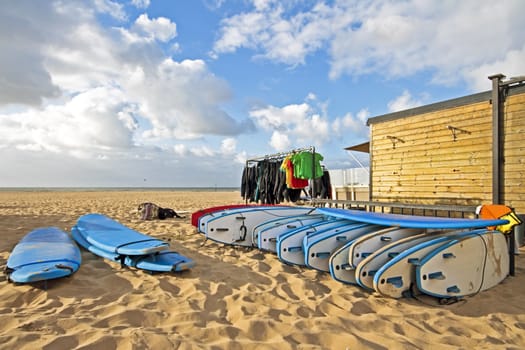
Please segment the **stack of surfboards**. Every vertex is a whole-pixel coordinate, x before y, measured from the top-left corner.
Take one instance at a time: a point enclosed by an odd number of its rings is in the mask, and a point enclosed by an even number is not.
[[[76,225],[72,228],[71,233],[77,243],[94,254],[113,261],[118,261],[124,266],[134,267],[140,269],[159,272],[180,271],[186,270],[191,268],[195,265],[194,261],[176,252],[170,250],[168,243],[133,230],[110,218],[101,214],[87,214],[79,218]]]
[[[69,276],[78,270],[81,263],[81,255],[77,246],[71,239],[68,234],[55,227],[42,227],[34,230],[25,235],[13,249],[7,260],[6,272],[9,280],[16,283],[30,283],[40,281],[44,281]]]
[[[501,282],[509,274],[509,254],[505,236],[500,232],[486,228],[506,224],[505,220],[439,218],[378,213],[332,208],[286,207],[267,207],[247,206],[239,208],[224,208],[215,211],[211,210],[199,217],[195,225],[208,238],[221,243],[257,247],[262,250],[276,253],[284,263],[308,267],[327,272],[337,281],[358,286],[390,297],[401,298],[406,292],[416,288],[423,293],[441,298],[460,297],[474,294],[492,287]]]

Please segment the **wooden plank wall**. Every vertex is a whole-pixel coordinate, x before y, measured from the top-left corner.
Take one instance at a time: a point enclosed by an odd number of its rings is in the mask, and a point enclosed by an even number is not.
[[[492,202],[492,107],[489,101],[488,101],[387,121],[371,124],[371,166],[372,170],[371,187],[371,201],[379,201],[437,205],[475,205]],[[525,147],[521,139],[525,139],[525,94],[508,97],[505,106],[505,153],[504,179],[507,185],[503,194],[505,203],[514,207],[519,212],[525,213],[525,191],[523,187],[525,154]],[[453,129],[448,127],[456,128],[456,138],[454,139]]]
[[[508,97],[504,106],[504,127],[505,133],[503,139],[504,149],[503,155],[504,159],[503,175],[505,183],[502,196],[505,204],[515,208],[516,212],[521,214],[525,214],[525,94],[521,94]]]

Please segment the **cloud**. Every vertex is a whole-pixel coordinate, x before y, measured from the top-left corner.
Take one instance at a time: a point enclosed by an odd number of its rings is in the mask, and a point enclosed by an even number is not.
[[[346,113],[343,117],[339,117],[335,118],[331,124],[331,128],[334,135],[340,136],[347,136],[348,134],[362,136],[360,137],[368,138],[369,130],[366,124],[367,120],[370,115],[369,111],[367,109],[363,109],[358,112],[356,116],[351,113]]]
[[[474,90],[482,91],[490,89],[490,83],[488,83],[488,76],[500,73],[505,74],[507,78],[509,78],[523,75],[525,71],[524,63],[525,61],[525,44],[521,49],[511,50],[505,56],[498,60],[493,62],[484,64],[474,68],[464,68],[463,75],[468,78]]]
[[[280,152],[290,149],[292,144],[287,134],[279,132],[280,131],[273,131],[272,135],[271,136],[269,144],[277,151]]]
[[[127,102],[121,90],[113,87],[99,87],[77,95],[63,105],[54,105],[42,110],[34,109],[22,112],[0,115],[0,138],[5,146],[22,150],[37,152],[45,151],[53,153],[64,154],[79,158],[94,158],[108,155],[112,157],[134,146],[133,137],[133,131],[138,127],[134,117],[135,107]]]
[[[232,138],[225,138],[221,143],[221,147],[220,152],[223,154],[234,154],[236,149],[237,143],[236,139]]]
[[[150,5],[150,0],[131,0],[132,5],[136,7],[141,9],[148,8]]]
[[[253,9],[224,19],[221,24],[220,35],[214,46],[214,55],[227,54],[242,48],[253,50],[255,57],[293,66],[305,64],[307,56],[329,47],[330,70],[329,75],[333,80],[345,75],[356,77],[368,74],[380,74],[388,78],[408,76],[424,71],[432,73],[431,81],[435,84],[446,85],[465,83],[474,90],[486,89],[487,85],[478,83],[488,75],[502,71],[510,65],[509,69],[523,72],[525,68],[523,31],[525,33],[525,23],[521,18],[523,4],[521,0],[507,0],[504,6],[489,0],[465,0],[460,3],[442,2],[423,2],[411,0],[402,2],[382,1],[365,2],[349,1],[336,1],[329,4],[316,3],[308,10],[294,2],[288,3],[288,8],[277,1],[253,1]],[[483,77],[472,80],[477,73]],[[489,23],[499,23],[495,27]]]
[[[394,112],[408,109],[423,105],[425,103],[419,100],[414,99],[408,90],[404,90],[402,94],[391,101],[387,105],[390,112]]]
[[[270,105],[265,107],[254,109],[250,111],[250,116],[258,126],[264,130],[272,133],[270,144],[276,151],[281,151],[291,146],[296,147],[301,145],[314,143],[316,145],[320,145],[328,141],[331,135],[330,124],[326,115],[318,113],[318,107],[305,102],[301,104],[292,104],[280,107]],[[314,96],[310,93],[306,100],[315,101]],[[324,108],[325,107],[322,103],[319,107]]]
[[[326,40],[331,34],[330,29],[333,25],[331,9],[322,3],[314,5],[308,12],[301,12],[290,18],[286,18],[286,7],[278,1],[254,1],[255,10],[253,12],[243,13],[226,18],[222,21],[219,39],[214,43],[213,55],[233,52],[241,48],[248,48],[257,51],[259,57],[291,65],[305,64],[305,56],[314,52],[322,47]]]
[[[122,21],[126,20],[127,16],[126,15],[122,4],[109,0],[93,0],[93,5],[94,3],[95,8],[98,12],[105,13],[117,19]]]
[[[123,20],[122,5],[109,1],[94,1],[94,10],[84,1],[48,1],[35,3],[21,0],[0,10],[0,35],[0,78],[4,83],[0,85],[0,132],[4,135],[3,146],[68,154],[79,157],[92,157],[97,154],[113,157],[123,157],[125,148],[133,149],[136,145],[173,143],[173,139],[197,139],[209,135],[233,136],[254,131],[254,123],[249,119],[237,121],[220,107],[233,97],[227,82],[210,72],[205,62],[199,59],[176,61],[166,56],[156,41],[170,41],[176,36],[176,24],[165,18],[150,19],[147,15],[142,15],[128,28],[104,28],[97,23],[96,11],[103,11]],[[19,105],[14,114],[1,106]]]
[[[163,42],[167,42],[171,40],[177,36],[177,28],[176,24],[172,22],[168,19],[164,17],[160,17],[155,19],[149,19],[148,14],[141,14],[135,22],[135,26],[137,30],[144,33],[151,38]]]

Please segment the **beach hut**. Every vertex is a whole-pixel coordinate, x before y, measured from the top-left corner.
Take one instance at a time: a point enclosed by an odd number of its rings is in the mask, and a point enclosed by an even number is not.
[[[525,213],[525,147],[523,139],[525,130],[525,77],[506,79],[504,75],[499,74],[488,77],[492,82],[492,90],[441,102],[369,118],[370,131],[370,201],[427,205],[470,206],[489,203],[504,204],[513,208],[518,213]]]

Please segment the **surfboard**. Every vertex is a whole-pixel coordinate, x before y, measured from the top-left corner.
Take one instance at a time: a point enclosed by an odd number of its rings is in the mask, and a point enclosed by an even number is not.
[[[8,279],[17,283],[28,283],[64,277],[68,276],[77,271],[81,263],[81,255],[79,249],[71,239],[68,234],[56,227],[37,228],[24,236],[14,248],[8,258],[6,266],[6,271]]]
[[[259,249],[276,253],[277,243],[277,237],[281,235],[296,229],[316,223],[326,221],[326,216],[322,215],[303,215],[298,217],[293,217],[282,219],[273,220],[257,226],[254,230],[254,235],[257,239],[257,245]]]
[[[355,277],[355,268],[349,262],[349,251],[352,246],[360,237],[349,241],[339,248],[335,250],[332,254],[329,259],[329,268],[331,276],[334,280],[347,284],[357,285]],[[379,235],[387,233],[392,231],[399,230],[399,228],[391,227],[370,233],[363,236],[362,237],[374,235]]]
[[[277,253],[280,260],[286,263],[301,266],[305,266],[305,262],[303,242],[304,236],[312,234],[325,233],[331,230],[340,230],[350,225],[354,225],[357,223],[347,220],[334,219],[336,220],[325,221],[300,228],[289,232],[278,237],[277,246]]]
[[[248,204],[232,204],[228,205],[225,205],[217,206],[201,209],[192,213],[191,218],[191,224],[196,227],[198,228],[199,219],[203,216],[210,213],[214,213],[229,209],[242,208],[253,206],[254,205]]]
[[[270,228],[280,227],[281,226],[290,227],[290,229],[296,228],[300,226],[303,226],[311,222],[317,222],[327,218],[323,215],[317,214],[302,214],[300,215],[295,215],[283,218],[272,219],[261,223],[255,226],[252,231],[252,241],[256,243],[255,245],[259,247],[259,233],[263,230]]]
[[[396,228],[392,230],[377,231],[369,235],[365,235],[355,240],[355,242],[348,248],[348,262],[353,268],[357,267],[360,262],[383,247],[401,239],[423,233],[425,230],[413,228]]]
[[[113,252],[122,255],[146,255],[168,249],[169,245],[163,241],[135,231],[108,217],[101,214],[86,214],[79,218],[76,225],[77,228],[88,242],[104,251]]]
[[[368,290],[373,290],[373,279],[375,274],[379,269],[382,266],[397,255],[410,248],[416,245],[433,239],[436,234],[421,233],[416,235],[397,240],[385,246],[374,252],[359,263],[356,267],[356,271],[355,271],[357,283],[362,287]]]
[[[336,208],[319,208],[318,211],[324,214],[355,221],[388,226],[395,226],[409,228],[438,229],[455,229],[482,228],[507,224],[509,220],[493,219],[477,219],[455,218],[434,217],[407,215],[372,212],[368,212],[356,210],[351,210]]]
[[[147,255],[131,256],[122,256],[117,253],[105,251],[89,243],[75,225],[71,230],[71,234],[73,238],[80,246],[96,255],[109,260],[119,262],[123,265],[149,271],[162,272],[177,272],[187,270],[193,267],[195,264],[193,260],[186,257],[175,252],[167,250]]]
[[[373,281],[373,289],[382,295],[394,298],[402,298],[407,291],[416,286],[416,267],[420,262],[422,258],[440,246],[454,239],[485,232],[485,228],[481,230],[452,232],[450,235],[439,235],[428,241],[416,245],[404,251],[400,254],[396,256],[381,267],[374,276]]]
[[[249,211],[260,207],[258,206],[245,206],[243,207],[233,208],[210,212],[203,215],[199,218],[198,225],[198,231],[206,235],[208,222],[215,218],[240,212],[245,211]]]
[[[213,218],[208,221],[205,234],[207,238],[211,239],[218,242],[232,245],[249,246],[254,246],[258,243],[252,240],[254,227],[261,223],[272,219],[281,218],[297,215],[311,213],[316,209],[311,207],[286,207],[274,206],[262,208],[244,209],[237,211],[233,210],[232,212]]]
[[[509,253],[505,237],[500,231],[487,231],[460,239],[455,239],[439,247],[424,257],[416,268],[416,280],[418,289],[426,294],[441,298],[460,297],[471,295],[489,289],[500,283],[509,273]]]
[[[306,235],[303,239],[304,254],[306,266],[320,271],[329,272],[329,260],[332,253],[347,242],[374,231],[380,230],[384,226],[360,223],[341,230],[336,230],[326,233],[320,234]]]
[[[225,212],[230,212],[234,210],[249,210],[255,208],[259,208],[279,206],[281,205],[257,204],[233,204],[231,205],[227,205],[212,207],[200,210],[192,214],[192,225],[197,226],[197,231],[201,233],[205,233],[206,224],[210,220],[215,217],[220,216],[225,214]]]

